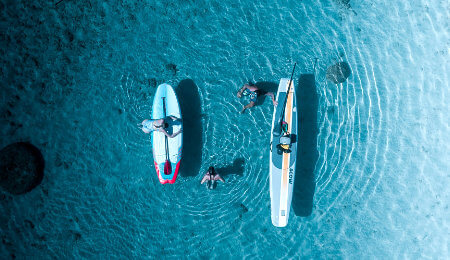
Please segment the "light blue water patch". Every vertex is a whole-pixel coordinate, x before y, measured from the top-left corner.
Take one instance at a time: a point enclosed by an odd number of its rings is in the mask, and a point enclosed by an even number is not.
[[[55,6],[55,2],[1,1],[1,105],[1,148],[15,141],[29,141],[41,149],[46,161],[44,181],[26,195],[13,196],[3,192],[0,198],[1,257],[110,258],[248,257],[283,258],[446,258],[449,254],[449,141],[449,44],[448,1],[379,1],[368,3],[349,1],[203,1],[151,1],[144,3],[129,1],[98,2],[65,0]],[[236,98],[236,91],[245,83],[250,81],[267,90],[276,91],[280,78],[289,77],[294,61],[298,64],[295,76],[300,114],[300,144],[293,203],[288,227],[273,228],[270,218],[269,169],[270,129],[273,107],[268,97],[242,115],[238,113],[249,100]],[[160,185],[154,168],[150,139],[135,125],[150,116],[156,86],[164,81],[175,87],[184,118],[184,156],[178,179],[174,185]],[[326,79],[327,68],[339,61],[347,61],[352,73],[344,83],[334,84]],[[199,184],[203,173],[213,164],[226,181],[212,191]]]

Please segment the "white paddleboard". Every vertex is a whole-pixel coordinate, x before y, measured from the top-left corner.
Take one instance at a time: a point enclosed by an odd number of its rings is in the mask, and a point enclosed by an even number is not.
[[[151,134],[154,162],[159,181],[163,184],[169,183],[173,184],[177,178],[182,152],[182,144],[183,134],[181,133],[172,138],[166,137],[165,134],[159,131],[153,131]],[[179,104],[175,93],[172,87],[165,83],[158,86],[157,90],[154,97],[152,111],[152,120],[165,118],[169,126],[166,130],[169,134],[178,132],[182,127],[181,121],[174,121],[166,117],[173,116],[181,119],[181,114]],[[166,162],[168,158],[171,170],[165,174]]]
[[[287,123],[287,131],[291,136],[291,143],[290,152],[284,152],[277,148],[280,143],[280,138],[283,134],[279,130],[279,124],[282,113],[283,106],[285,102],[290,80],[286,78],[280,79],[277,96],[278,105],[274,111],[272,124],[271,139],[270,168],[270,186],[271,208],[271,218],[273,226],[282,227],[287,226],[290,210],[294,183],[298,137],[297,132],[297,103],[294,82],[292,82],[286,103],[286,107],[283,120]]]

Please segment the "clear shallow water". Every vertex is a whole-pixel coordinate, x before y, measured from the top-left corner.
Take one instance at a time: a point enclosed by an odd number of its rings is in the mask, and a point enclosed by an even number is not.
[[[1,256],[106,257],[224,257],[232,255],[236,257],[381,258],[447,258],[449,241],[449,118],[449,3],[444,1],[378,1],[374,3],[350,3],[351,7],[336,1],[295,3],[265,1],[260,3],[223,1],[146,3],[121,2],[99,3],[65,0],[55,8],[54,3],[1,2],[2,53],[1,122],[1,148],[14,141],[30,141],[41,149],[46,160],[45,176],[41,185],[28,194],[20,196],[2,195],[0,221],[2,241],[0,248]],[[249,79],[267,89],[276,89],[280,77],[288,77],[294,60],[299,64],[295,75],[303,124],[302,164],[297,172],[293,205],[288,227],[279,230],[271,225],[268,175],[269,135],[273,107],[268,99],[242,116],[237,113],[246,102],[235,97],[236,90]],[[185,115],[185,159],[177,185],[159,185],[153,165],[149,138],[136,127],[136,123],[149,116],[156,85],[164,81],[175,86]],[[342,60],[349,62],[352,74],[344,84],[336,85],[325,80],[326,67]],[[202,174],[210,164],[217,166],[227,182],[211,192],[199,185]],[[311,75],[316,56],[318,60],[315,76]]]

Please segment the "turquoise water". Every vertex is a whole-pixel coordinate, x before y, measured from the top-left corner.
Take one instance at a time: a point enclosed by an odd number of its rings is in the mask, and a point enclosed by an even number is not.
[[[45,177],[40,186],[25,195],[14,196],[1,192],[0,217],[1,238],[0,253],[2,257],[111,258],[191,258],[342,258],[445,259],[449,257],[450,112],[449,97],[449,2],[436,0],[427,1],[381,0],[369,3],[341,1],[205,1],[118,1],[102,2],[64,0],[55,7],[55,2],[1,1],[1,108],[1,148],[14,141],[29,141],[41,149],[46,161]],[[291,215],[287,228],[273,228],[270,219],[269,179],[269,153],[270,129],[273,106],[268,98],[241,116],[238,112],[246,101],[236,98],[236,90],[249,80],[263,88],[275,91],[281,77],[289,77],[294,61],[298,64],[295,75],[301,119],[300,150]],[[185,148],[181,171],[175,185],[160,185],[155,172],[149,138],[135,124],[149,117],[156,86],[165,81],[176,88],[185,122],[184,139]],[[353,71],[345,83],[336,85],[326,80],[326,68],[339,61],[347,61]],[[199,184],[204,171],[211,165],[216,166],[227,182],[210,191]],[[314,73],[314,58],[319,61]]]

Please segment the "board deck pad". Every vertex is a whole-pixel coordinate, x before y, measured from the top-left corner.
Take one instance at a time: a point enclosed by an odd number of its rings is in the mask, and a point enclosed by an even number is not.
[[[271,214],[272,224],[278,227],[282,227],[286,226],[288,221],[292,196],[295,174],[297,147],[298,142],[297,137],[297,104],[294,81],[292,84],[288,96],[283,120],[288,124],[287,132],[291,134],[291,145],[289,153],[279,152],[277,147],[280,142],[280,138],[283,134],[279,130],[279,124],[289,84],[289,79],[283,78],[280,82],[278,89],[277,97],[278,105],[274,112],[272,124],[271,139],[270,170],[270,186],[271,208]]]

